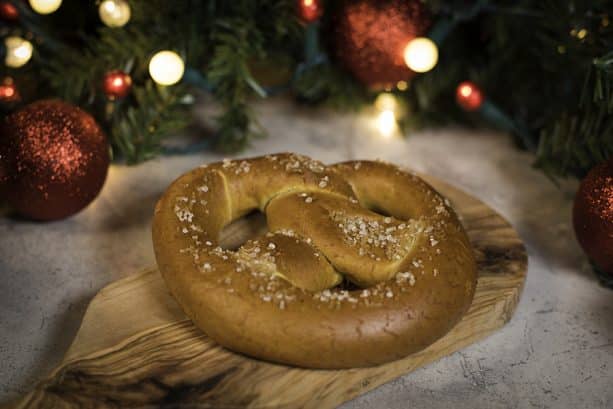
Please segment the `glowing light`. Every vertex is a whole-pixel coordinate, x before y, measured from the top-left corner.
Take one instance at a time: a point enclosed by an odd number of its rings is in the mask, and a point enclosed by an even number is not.
[[[172,51],[160,51],[151,58],[149,65],[149,73],[155,82],[161,85],[173,85],[180,81],[183,76],[185,67],[184,66],[184,62],[178,54]]]
[[[8,67],[17,68],[23,66],[31,59],[33,51],[32,43],[20,37],[14,36],[9,36],[4,39],[6,50],[5,63]]]
[[[36,12],[40,14],[49,14],[54,12],[61,6],[62,0],[29,0],[30,5],[32,9]]]
[[[404,51],[404,56],[405,62],[410,69],[416,72],[421,73],[429,71],[436,66],[438,59],[438,47],[433,41],[428,38],[422,37],[417,37],[410,41],[407,45]]]
[[[377,96],[375,103],[375,108],[380,111],[390,111],[395,112],[397,109],[397,103],[396,99],[393,94],[389,93],[382,93]]]
[[[124,0],[104,0],[99,7],[99,15],[104,24],[110,27],[122,27],[129,22],[131,15],[131,10],[129,4]]]
[[[398,90],[403,91],[407,90],[409,85],[408,84],[406,81],[399,81],[397,84],[397,86]]]
[[[460,95],[464,97],[469,97],[472,93],[472,87],[468,85],[465,84],[461,86],[459,90]]]
[[[385,137],[390,137],[397,127],[395,115],[393,111],[389,110],[385,110],[380,112],[378,116],[376,121],[379,132]]]

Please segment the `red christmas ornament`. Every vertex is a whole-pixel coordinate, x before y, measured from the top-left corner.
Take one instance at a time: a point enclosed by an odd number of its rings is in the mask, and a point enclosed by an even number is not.
[[[106,137],[92,116],[77,107],[58,100],[43,100],[28,105],[7,117],[0,130],[0,191],[12,207],[24,216],[39,220],[54,220],[64,218],[77,212],[89,204],[98,194],[105,180],[109,164],[109,150]]]
[[[306,23],[311,23],[319,19],[323,13],[323,8],[321,4],[321,0],[298,0],[298,14],[301,19]]]
[[[5,103],[11,103],[19,101],[21,98],[17,87],[14,81],[11,77],[4,77],[0,83],[0,102]]]
[[[334,53],[347,69],[360,81],[371,88],[378,89],[393,87],[398,81],[407,81],[416,74],[406,66],[404,58],[404,50],[409,41],[426,33],[431,23],[430,16],[424,4],[418,0],[393,0],[389,1],[371,0],[343,1],[334,17]]]
[[[475,111],[481,108],[483,103],[484,97],[481,91],[477,85],[472,82],[468,81],[464,81],[457,86],[456,93],[456,101],[464,110],[469,111]]]
[[[127,96],[131,89],[132,85],[132,80],[130,75],[120,70],[116,70],[106,73],[103,80],[103,89],[106,96],[110,99],[123,98]]]
[[[596,266],[605,273],[613,275],[613,158],[606,162],[593,168],[583,180],[576,195],[573,210],[573,224],[577,239],[586,253]],[[610,277],[612,287],[613,285],[613,276]]]
[[[4,20],[13,22],[19,20],[19,12],[15,5],[8,1],[0,1],[0,17]]]

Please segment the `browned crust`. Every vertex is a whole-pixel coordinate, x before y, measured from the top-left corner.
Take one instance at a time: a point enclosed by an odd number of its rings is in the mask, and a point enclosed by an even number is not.
[[[189,171],[170,186],[157,205],[153,223],[153,242],[159,268],[171,292],[194,323],[220,344],[235,351],[266,360],[313,368],[343,368],[375,365],[403,357],[426,347],[449,331],[460,319],[470,304],[476,283],[476,269],[472,250],[462,227],[453,211],[439,194],[419,178],[392,165],[376,162],[352,162],[326,167],[307,158],[291,154],[282,154],[214,165]],[[356,198],[363,207],[379,209],[393,216],[392,224],[413,219],[433,229],[418,234],[409,252],[400,260],[378,260],[356,254],[357,249],[340,240],[329,240],[340,233],[333,223],[326,225],[325,216],[332,206],[353,215]],[[267,212],[270,230],[292,229],[295,233],[296,246],[290,248],[277,241],[280,237],[262,237],[257,244],[265,248],[273,241],[278,262],[259,264],[248,258],[246,263],[233,253],[213,250],[223,226],[254,208]],[[327,286],[334,281],[332,274],[354,267],[365,272],[343,272],[355,282],[370,287],[368,297],[359,289],[342,294],[339,289],[329,290],[333,297],[340,295],[343,300],[326,299],[326,293],[297,288],[285,279],[273,279],[272,291],[258,291],[258,285],[270,285],[270,273],[280,272],[277,264],[285,266],[283,276],[304,273],[304,266],[322,266],[312,274],[331,278],[299,285]],[[398,279],[398,271],[415,276],[414,286]],[[323,265],[312,257],[318,251],[325,257]],[[304,204],[303,191],[313,200]],[[325,267],[329,261],[334,269]],[[283,295],[278,301],[274,294]]]

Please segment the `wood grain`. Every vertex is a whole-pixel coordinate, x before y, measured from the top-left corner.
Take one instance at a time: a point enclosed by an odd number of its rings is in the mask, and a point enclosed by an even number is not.
[[[74,341],[60,366],[15,406],[20,408],[117,407],[211,408],[332,408],[399,376],[461,349],[485,337],[505,324],[514,313],[525,279],[527,258],[524,246],[514,230],[501,216],[482,202],[455,188],[431,177],[424,177],[438,190],[449,198],[460,215],[475,249],[479,270],[477,290],[471,307],[460,323],[448,334],[425,350],[398,361],[372,368],[343,370],[308,370],[263,362],[230,352],[217,345],[190,323],[168,292],[157,270],[150,269],[111,284],[99,292],[90,304]],[[261,220],[255,222],[242,220],[226,230],[226,244],[232,247],[262,228]]]

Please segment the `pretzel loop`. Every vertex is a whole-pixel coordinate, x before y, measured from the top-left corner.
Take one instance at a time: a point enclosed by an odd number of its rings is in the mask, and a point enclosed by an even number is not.
[[[302,155],[280,154],[241,161],[226,161],[196,169],[175,181],[157,204],[153,227],[154,246],[159,267],[171,291],[194,322],[210,336],[228,348],[261,358],[304,366],[330,368],[373,365],[403,356],[426,346],[445,333],[461,316],[470,303],[475,287],[475,264],[468,240],[453,211],[442,197],[417,177],[390,165],[374,162],[355,162],[326,166]],[[219,234],[225,225],[257,208],[266,214],[269,233],[244,243],[236,252],[218,247]],[[356,288],[348,291],[349,282]]]

